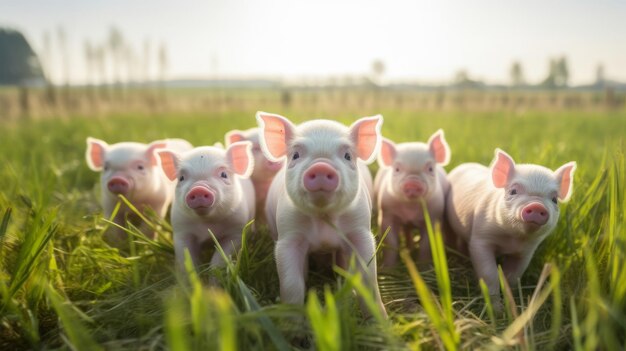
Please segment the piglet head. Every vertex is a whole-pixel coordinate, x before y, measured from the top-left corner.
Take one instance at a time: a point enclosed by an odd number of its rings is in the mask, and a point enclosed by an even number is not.
[[[248,178],[252,172],[253,167],[250,141],[234,142],[225,149],[212,146],[199,147],[185,153],[180,154],[172,150],[167,149],[158,151],[161,167],[169,179],[177,181],[175,205],[187,212],[202,216],[219,216],[224,215],[231,211],[242,198],[241,188],[237,186],[236,177]]]
[[[133,142],[125,142],[109,145],[104,141],[89,137],[87,143],[86,161],[90,169],[101,173],[101,183],[111,193],[115,195],[121,194],[132,200],[139,200],[150,195],[158,187],[160,174],[155,151],[166,146],[166,141],[156,141],[147,145]]]
[[[296,126],[285,117],[258,111],[257,116],[260,132],[260,143],[264,154],[271,161],[284,161],[287,192],[294,204],[304,211],[318,213],[339,212],[355,199],[361,185],[361,179],[357,165],[357,160],[368,163],[373,160],[380,146],[381,138],[380,132],[383,116],[365,117],[358,120],[348,127],[337,122],[328,120],[312,120]]]
[[[448,164],[450,157],[449,146],[445,140],[443,130],[439,130],[432,135],[427,143],[412,142],[396,145],[390,140],[384,138],[378,160],[381,167],[391,167],[391,174],[390,191],[398,198],[408,202],[418,201],[423,198],[427,200],[438,186],[437,175],[437,165],[444,166]]]
[[[503,217],[513,228],[525,233],[549,233],[557,224],[559,213],[558,202],[567,202],[571,196],[573,187],[573,175],[576,168],[576,162],[569,162],[553,172],[549,169],[538,165],[528,164],[516,165],[513,159],[506,152],[496,148],[496,156],[491,167],[492,180],[494,187],[502,189],[503,200],[500,210]]]
[[[271,180],[280,169],[282,168],[283,162],[282,160],[277,162],[267,159],[261,149],[259,138],[259,133],[258,128],[252,128],[244,131],[238,130],[229,131],[225,136],[226,145],[229,145],[235,142],[242,141],[248,141],[252,143],[252,153],[254,160],[254,170],[251,178],[255,181],[262,181]]]

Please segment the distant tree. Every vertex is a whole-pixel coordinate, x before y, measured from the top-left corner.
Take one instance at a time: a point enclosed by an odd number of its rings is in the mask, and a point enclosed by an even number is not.
[[[379,59],[372,61],[372,67],[371,65],[372,73],[372,80],[375,84],[380,85],[382,82],[382,78],[385,72],[386,67],[383,61]]]
[[[93,46],[89,40],[85,40],[83,44],[84,49],[86,73],[86,80],[89,85],[95,84],[94,80],[95,70],[95,55]]]
[[[599,63],[596,68],[595,77],[596,75],[595,83],[596,85],[601,86],[605,85],[606,81],[605,76],[605,69],[603,64],[601,63]]]
[[[107,81],[106,58],[106,48],[103,46],[96,46],[93,50],[94,64],[94,68],[97,72],[98,78],[98,83],[103,84]]]
[[[519,87],[525,84],[525,81],[522,66],[520,62],[516,61],[512,64],[510,71],[511,83],[511,85],[515,87]]]
[[[47,83],[50,84],[52,80],[52,49],[51,36],[49,31],[45,31],[42,38],[43,46],[43,54],[41,58],[40,56],[41,61],[42,69],[46,78]]]
[[[65,30],[61,25],[57,29],[57,40],[61,59],[62,73],[63,71],[62,77],[64,85],[69,85],[70,81],[69,74],[70,76],[69,65],[69,56],[67,44],[67,35]]]
[[[455,84],[460,85],[467,83],[469,81],[470,81],[468,72],[465,70],[460,70],[455,73],[454,82]]]
[[[151,42],[149,38],[145,38],[143,44],[143,63],[142,78],[144,82],[148,82],[150,79],[150,73],[151,55],[151,51],[152,51],[151,47]]]
[[[168,65],[168,56],[166,44],[162,42],[159,48],[158,55],[159,69],[161,82],[163,83],[165,82]]]
[[[108,43],[108,49],[109,49],[113,67],[112,71],[114,75],[113,79],[116,83],[121,84],[121,67],[123,59],[124,43],[123,35],[119,29],[115,27],[111,27],[109,32]]]
[[[541,84],[543,86],[549,88],[555,88],[557,84],[556,83],[557,79],[556,74],[557,76],[557,68],[558,62],[554,59],[550,59],[548,65],[548,74],[547,76]]]
[[[41,65],[37,56],[25,38],[20,32],[8,29],[0,29],[0,85],[12,85],[43,84],[45,79]]]
[[[557,60],[556,67],[556,85],[560,87],[566,87],[568,86],[569,78],[569,70],[567,60],[565,56],[564,56]]]

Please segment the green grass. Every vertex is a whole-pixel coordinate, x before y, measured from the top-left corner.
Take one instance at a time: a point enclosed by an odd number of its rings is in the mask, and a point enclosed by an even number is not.
[[[319,350],[371,349],[516,349],[529,350],[562,349],[619,349],[626,341],[626,180],[624,136],[626,132],[626,112],[560,113],[490,113],[448,112],[413,114],[384,110],[383,134],[396,141],[425,140],[438,128],[443,128],[452,150],[452,162],[448,170],[463,162],[490,163],[495,147],[501,147],[521,163],[538,163],[554,169],[566,162],[578,161],[573,198],[563,206],[557,230],[541,245],[518,287],[505,288],[506,314],[498,315],[492,310],[466,259],[436,248],[434,269],[417,270],[409,253],[403,253],[403,265],[379,273],[380,288],[390,316],[389,322],[364,321],[354,291],[365,291],[354,276],[342,271],[311,271],[308,285],[312,288],[303,307],[277,305],[278,279],[273,258],[273,244],[264,228],[255,234],[246,230],[244,247],[227,267],[217,271],[205,266],[197,275],[191,270],[186,278],[174,275],[171,235],[167,222],[161,222],[160,238],[156,243],[135,235],[132,254],[121,254],[104,243],[100,234],[109,223],[103,218],[98,198],[98,174],[89,171],[84,161],[85,138],[92,135],[111,143],[124,140],[148,141],[165,137],[183,137],[197,146],[222,141],[226,130],[254,126],[254,111],[215,114],[90,117],[4,123],[0,131],[0,349],[165,349],[290,349],[293,338],[301,333],[294,320],[308,320],[306,333]],[[321,115],[348,123],[373,111],[354,111],[340,115]],[[296,110],[276,111],[300,121],[315,116]],[[209,278],[216,276],[221,288],[210,287]]]

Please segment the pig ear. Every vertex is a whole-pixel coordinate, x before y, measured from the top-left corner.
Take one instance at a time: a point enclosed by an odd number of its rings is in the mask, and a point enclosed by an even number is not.
[[[563,202],[567,202],[570,198],[572,194],[573,190],[573,176],[577,166],[576,162],[569,162],[562,166],[554,172],[556,178],[559,183],[559,189],[558,196],[559,200]]]
[[[231,167],[235,172],[237,174],[245,178],[249,177],[251,174],[253,169],[254,163],[252,152],[252,143],[248,141],[243,141],[239,142],[236,142],[230,145],[226,150],[227,160]]]
[[[267,159],[275,162],[280,160],[287,152],[287,146],[290,140],[294,137],[295,131],[295,126],[286,118],[282,116],[258,111],[256,117],[260,130],[259,135],[259,139],[262,150]]]
[[[160,161],[159,163],[164,172],[169,179],[173,181],[177,178],[177,171],[179,163],[179,155],[175,151],[168,149],[160,149],[156,151],[158,157]]]
[[[379,151],[382,140],[381,129],[383,121],[382,114],[370,117],[364,117],[353,123],[350,127],[350,136],[354,143],[355,143],[358,157],[367,163],[371,163],[374,159]]]
[[[236,142],[246,140],[246,139],[243,134],[240,130],[232,130],[228,132],[227,132],[225,136],[225,145],[229,145]]]
[[[443,130],[439,129],[438,131],[433,134],[430,138],[428,142],[429,148],[431,153],[435,159],[436,162],[442,166],[445,166],[449,163],[451,154],[449,147],[445,139]]]
[[[378,161],[380,166],[383,167],[391,166],[395,159],[397,154],[396,145],[390,140],[386,138],[382,138],[381,149],[380,149]]]
[[[104,168],[105,156],[108,145],[107,143],[101,140],[92,137],[88,137],[86,141],[87,143],[86,160],[89,168],[94,171],[100,171]]]
[[[163,140],[159,140],[153,142],[149,144],[147,149],[146,152],[146,156],[149,161],[151,166],[157,166],[158,164],[158,160],[156,154],[155,155],[155,150],[159,149],[163,149],[167,147],[168,146],[167,141]]]
[[[515,163],[513,159],[505,152],[498,148],[497,147],[495,158],[491,167],[492,173],[492,177],[493,183],[496,188],[501,188],[505,187],[513,176],[515,171]]]

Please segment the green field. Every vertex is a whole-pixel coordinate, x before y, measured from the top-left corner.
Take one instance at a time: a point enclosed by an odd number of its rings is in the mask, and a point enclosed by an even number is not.
[[[526,113],[446,112],[412,113],[384,109],[383,135],[396,141],[425,140],[438,128],[444,129],[453,154],[448,170],[463,162],[490,163],[495,146],[506,150],[518,163],[538,163],[554,169],[568,161],[578,161],[572,200],[562,207],[558,228],[539,248],[518,289],[514,287],[507,314],[494,315],[484,299],[468,260],[449,252],[449,270],[441,266],[411,274],[411,263],[379,273],[380,289],[390,317],[388,321],[364,321],[352,290],[354,280],[337,272],[312,272],[308,284],[315,291],[301,308],[278,304],[278,283],[271,242],[264,228],[255,233],[246,233],[246,243],[230,267],[216,271],[207,267],[187,281],[175,275],[171,231],[165,221],[157,243],[136,236],[129,253],[121,253],[105,244],[101,237],[107,224],[100,209],[98,175],[87,168],[84,158],[86,136],[93,136],[111,143],[124,140],[148,141],[168,137],[182,137],[199,146],[221,141],[226,130],[251,127],[255,125],[254,110],[244,112],[139,116],[120,115],[96,118],[74,116],[70,118],[3,122],[0,131],[0,349],[181,349],[286,349],[295,334],[294,317],[305,315],[313,345],[318,349],[438,349],[515,348],[525,350],[568,349],[621,349],[626,341],[626,225],[625,112],[584,112]],[[296,110],[278,112],[299,121],[316,116]],[[323,116],[348,123],[361,116],[349,114]],[[207,282],[215,274],[223,289],[209,288]]]

